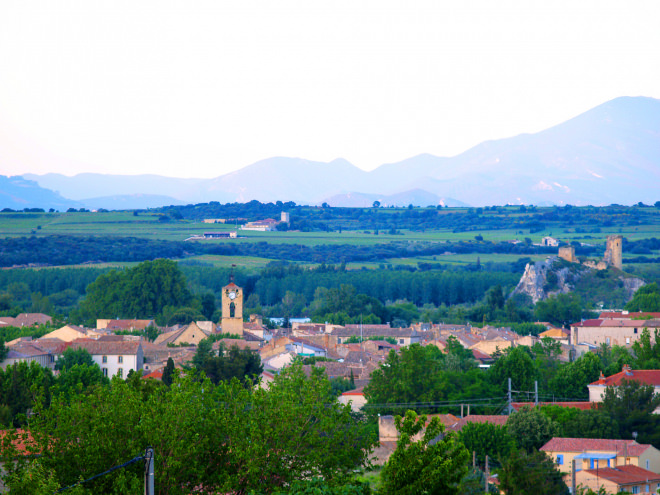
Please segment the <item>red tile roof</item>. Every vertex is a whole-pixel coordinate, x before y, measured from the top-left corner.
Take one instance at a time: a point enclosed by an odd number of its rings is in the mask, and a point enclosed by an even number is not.
[[[462,418],[455,424],[448,429],[455,431],[459,431],[468,423],[489,423],[501,426],[505,425],[508,419],[508,416],[502,415],[469,415]]]
[[[608,480],[619,485],[644,484],[660,482],[660,475],[651,471],[642,468],[634,465],[629,464],[618,466],[615,468],[600,468],[597,470],[593,469],[585,470],[586,473]]]
[[[622,318],[636,319],[641,318],[649,319],[660,318],[660,312],[615,312],[600,312],[599,318],[603,319]]]
[[[598,407],[598,403],[594,402],[588,402],[539,402],[538,405],[541,406],[556,406],[568,408],[575,408],[583,410],[589,410]],[[534,407],[537,405],[529,402],[513,402],[512,406],[515,411],[517,411],[523,407]]]
[[[649,444],[639,444],[633,440],[592,439],[574,438],[566,438],[554,437],[538,450],[552,452],[574,452],[597,451],[615,452],[619,455],[623,455],[627,453],[627,457],[636,457],[645,452],[648,448],[653,447]]]
[[[618,386],[622,384],[623,380],[640,382],[642,384],[647,385],[660,386],[660,370],[627,370],[624,364],[624,370],[614,375],[600,379],[588,385],[609,386]]]

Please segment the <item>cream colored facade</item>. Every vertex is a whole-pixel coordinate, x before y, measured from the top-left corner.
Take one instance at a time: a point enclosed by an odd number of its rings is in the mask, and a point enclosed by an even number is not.
[[[71,342],[80,338],[98,338],[101,334],[92,330],[86,329],[72,325],[67,325],[42,336],[43,339],[56,338],[66,342]]]
[[[660,452],[654,447],[649,445],[645,451],[637,455],[633,455],[629,451],[628,456],[622,455],[618,455],[618,452],[611,450],[588,450],[588,454],[616,454],[616,457],[609,459],[592,460],[588,459],[576,459],[576,471],[591,469],[620,466],[628,464],[640,467],[656,473],[660,473]],[[559,450],[555,451],[547,450],[543,446],[542,450],[551,457],[558,467],[561,472],[565,473],[564,480],[569,487],[572,483],[572,477],[571,475],[572,463],[576,456],[583,454],[585,452]]]
[[[194,322],[192,322],[183,329],[179,329],[171,332],[164,333],[159,335],[154,342],[154,344],[171,344],[178,345],[185,344],[196,345],[211,334],[202,329]]]
[[[222,288],[222,312],[221,327],[222,333],[227,333],[243,335],[243,290],[233,282]]]

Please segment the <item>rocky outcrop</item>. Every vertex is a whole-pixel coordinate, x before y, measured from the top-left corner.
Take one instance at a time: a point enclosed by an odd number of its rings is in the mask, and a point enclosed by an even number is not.
[[[530,296],[534,304],[552,294],[563,293],[568,293],[573,289],[573,285],[575,274],[571,274],[569,269],[565,267],[556,270],[555,265],[558,257],[554,256],[549,258],[542,262],[530,263],[526,265],[525,271],[518,284],[512,294],[526,294]],[[553,273],[554,277],[548,274]]]
[[[584,285],[604,283],[606,280],[600,281],[603,277],[597,276],[593,278],[587,278],[585,283],[579,284],[580,280],[588,274],[605,273],[590,265],[575,263],[569,263],[554,256],[543,261],[527,264],[524,273],[512,294],[525,294],[531,297],[534,304],[545,299],[551,295],[572,292],[578,284],[578,292],[585,292]],[[621,292],[619,301],[624,297],[629,301],[638,289],[645,284],[643,280],[623,274],[614,278],[619,281],[617,290],[623,288],[625,295]],[[611,284],[612,277],[610,273],[609,279]],[[617,274],[623,273],[617,270]]]
[[[643,286],[647,284],[644,281],[638,278],[632,278],[620,277],[627,294],[628,299],[632,299],[636,291]]]

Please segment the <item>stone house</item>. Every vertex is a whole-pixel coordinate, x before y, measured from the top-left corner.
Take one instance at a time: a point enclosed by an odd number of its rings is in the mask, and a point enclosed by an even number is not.
[[[93,361],[102,369],[104,376],[110,377],[116,375],[124,379],[131,370],[136,371],[143,369],[144,358],[144,354],[140,340],[120,341],[101,341],[89,339],[80,339],[69,344],[68,347],[75,349],[86,349],[90,354]]]
[[[660,370],[632,370],[629,365],[623,365],[622,371],[606,378],[602,373],[598,380],[588,385],[589,393],[589,400],[592,402],[602,402],[605,391],[608,386],[618,387],[624,380],[629,381],[636,381],[644,385],[653,385],[656,393],[660,394]],[[656,413],[660,412],[658,409]]]
[[[556,437],[547,442],[540,450],[548,454],[558,466],[560,471],[569,473],[564,478],[569,487],[572,483],[571,472],[572,461],[576,459],[576,482],[580,471],[597,469],[602,470],[606,468],[616,468],[620,469],[630,465],[638,467],[654,473],[660,472],[660,451],[649,444],[639,444],[633,440],[590,439],[562,438]]]

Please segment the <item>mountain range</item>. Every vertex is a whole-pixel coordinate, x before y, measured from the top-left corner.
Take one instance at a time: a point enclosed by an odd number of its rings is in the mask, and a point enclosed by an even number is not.
[[[293,201],[299,204],[321,204],[325,202],[333,206],[368,206],[379,200],[382,206],[421,205],[476,206],[510,204],[560,205],[564,204],[583,205],[654,203],[660,196],[652,187],[660,181],[660,100],[646,97],[620,97],[605,103],[561,124],[537,133],[484,142],[454,157],[440,157],[424,154],[395,163],[384,164],[369,173],[341,158],[327,163],[295,158],[275,157],[260,161],[236,171],[210,179],[182,179],[151,175],[124,176],[87,173],[70,177],[59,174],[23,175],[23,187],[15,184],[8,194],[4,188],[7,180],[19,181],[16,177],[2,181],[1,207],[24,208],[27,203],[20,190],[35,195],[34,185],[43,189],[40,206],[60,208],[70,199],[73,207],[126,209],[199,202]],[[25,183],[37,183],[28,188]]]

